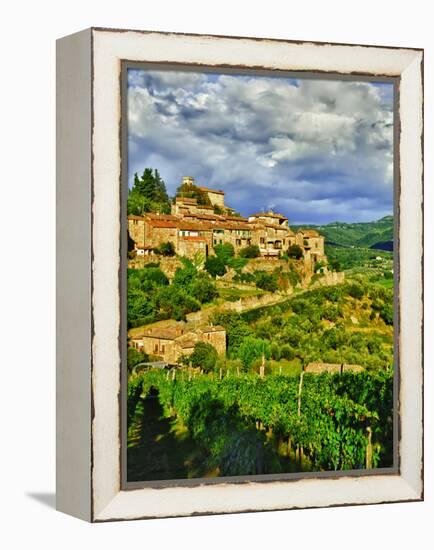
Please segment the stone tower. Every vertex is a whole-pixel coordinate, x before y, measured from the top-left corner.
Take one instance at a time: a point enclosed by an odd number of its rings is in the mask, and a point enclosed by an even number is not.
[[[195,183],[195,181],[194,177],[190,176],[183,176],[182,181],[182,185],[188,185],[186,186],[194,185]]]

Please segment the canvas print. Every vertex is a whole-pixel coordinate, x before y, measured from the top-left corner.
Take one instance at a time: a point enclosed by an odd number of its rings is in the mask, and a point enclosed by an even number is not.
[[[127,304],[127,482],[362,470],[394,466],[394,311],[394,86],[384,81],[264,74],[135,68],[127,69],[126,148],[128,197]]]

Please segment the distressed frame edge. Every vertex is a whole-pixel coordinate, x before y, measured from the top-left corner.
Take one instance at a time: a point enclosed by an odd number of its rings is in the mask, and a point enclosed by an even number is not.
[[[91,466],[91,345],[92,336],[91,285],[91,193],[92,186],[91,131],[91,52],[92,30],[87,29],[56,41],[56,509],[84,520],[92,521]]]
[[[402,487],[402,498],[389,500],[387,502],[401,501],[403,498],[410,501],[423,499],[423,453],[421,456],[421,483],[416,482],[416,484],[412,483],[402,476],[393,476],[400,479]],[[92,518],[95,521],[104,521],[120,519],[134,519],[134,517],[124,517],[111,514],[113,507],[119,499],[123,497],[123,494],[127,492],[131,493],[131,491],[119,491],[109,503]],[[414,53],[413,60],[418,57],[423,65],[423,51],[418,49],[410,50]],[[160,515],[156,514],[152,516],[139,516],[142,517],[173,517],[177,515],[194,515],[194,511],[192,514],[178,514]],[[420,103],[418,103],[417,108],[423,105],[423,85],[421,85],[421,90]],[[421,169],[423,175],[423,157],[417,160]],[[349,502],[344,505],[359,504],[369,504],[365,502]],[[233,513],[245,511],[255,511],[254,510],[233,510],[226,513]],[[224,511],[212,512],[201,511],[200,514],[213,513],[225,513]],[[423,139],[423,119],[421,121],[420,131]],[[326,506],[339,506],[339,503],[331,503]],[[409,48],[396,48],[409,52]],[[419,226],[420,235],[422,238],[422,226]],[[349,48],[355,47],[355,45],[345,45]],[[301,506],[305,509],[311,506]],[[288,506],[283,509],[289,509],[292,507]],[[418,184],[421,185],[423,181],[419,181]],[[375,500],[368,502],[374,504]],[[157,35],[163,33],[151,33]],[[281,41],[289,43],[292,41]],[[93,29],[93,32],[100,29]],[[131,31],[122,31],[126,33]],[[307,44],[316,44],[310,42]],[[281,508],[272,508],[276,510]],[[221,485],[225,485],[224,481]],[[311,507],[319,507],[315,505]],[[173,38],[173,33],[170,34]],[[233,37],[226,37],[232,39]],[[293,506],[297,508],[300,506]],[[197,35],[199,38],[201,35]],[[403,71],[401,79],[404,73]],[[423,322],[423,318],[420,320]],[[421,387],[422,395],[423,391]],[[104,30],[103,32],[108,32]]]

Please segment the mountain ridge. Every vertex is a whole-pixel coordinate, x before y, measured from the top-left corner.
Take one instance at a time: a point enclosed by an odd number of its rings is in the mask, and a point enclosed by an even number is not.
[[[309,224],[291,225],[295,230],[312,228],[317,229],[320,233],[324,235],[326,245],[344,248],[367,248],[393,251],[394,223],[394,219],[392,215],[388,215],[372,222],[360,222],[352,223],[335,221],[328,224]]]

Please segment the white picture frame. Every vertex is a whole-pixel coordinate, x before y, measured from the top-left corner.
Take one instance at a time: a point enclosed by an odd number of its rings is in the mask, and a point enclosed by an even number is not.
[[[92,28],[61,39],[57,43],[57,504],[59,510],[91,522],[333,506],[423,500],[423,359],[422,355],[423,291],[423,50],[413,49],[245,38],[102,29]],[[262,70],[387,77],[396,77],[399,87],[399,159],[398,234],[399,278],[399,329],[398,440],[399,468],[392,473],[371,475],[305,476],[287,480],[228,482],[223,479],[217,483],[123,489],[121,475],[121,360],[119,338],[122,329],[120,288],[121,248],[121,69],[124,61],[214,67],[252,68]]]

